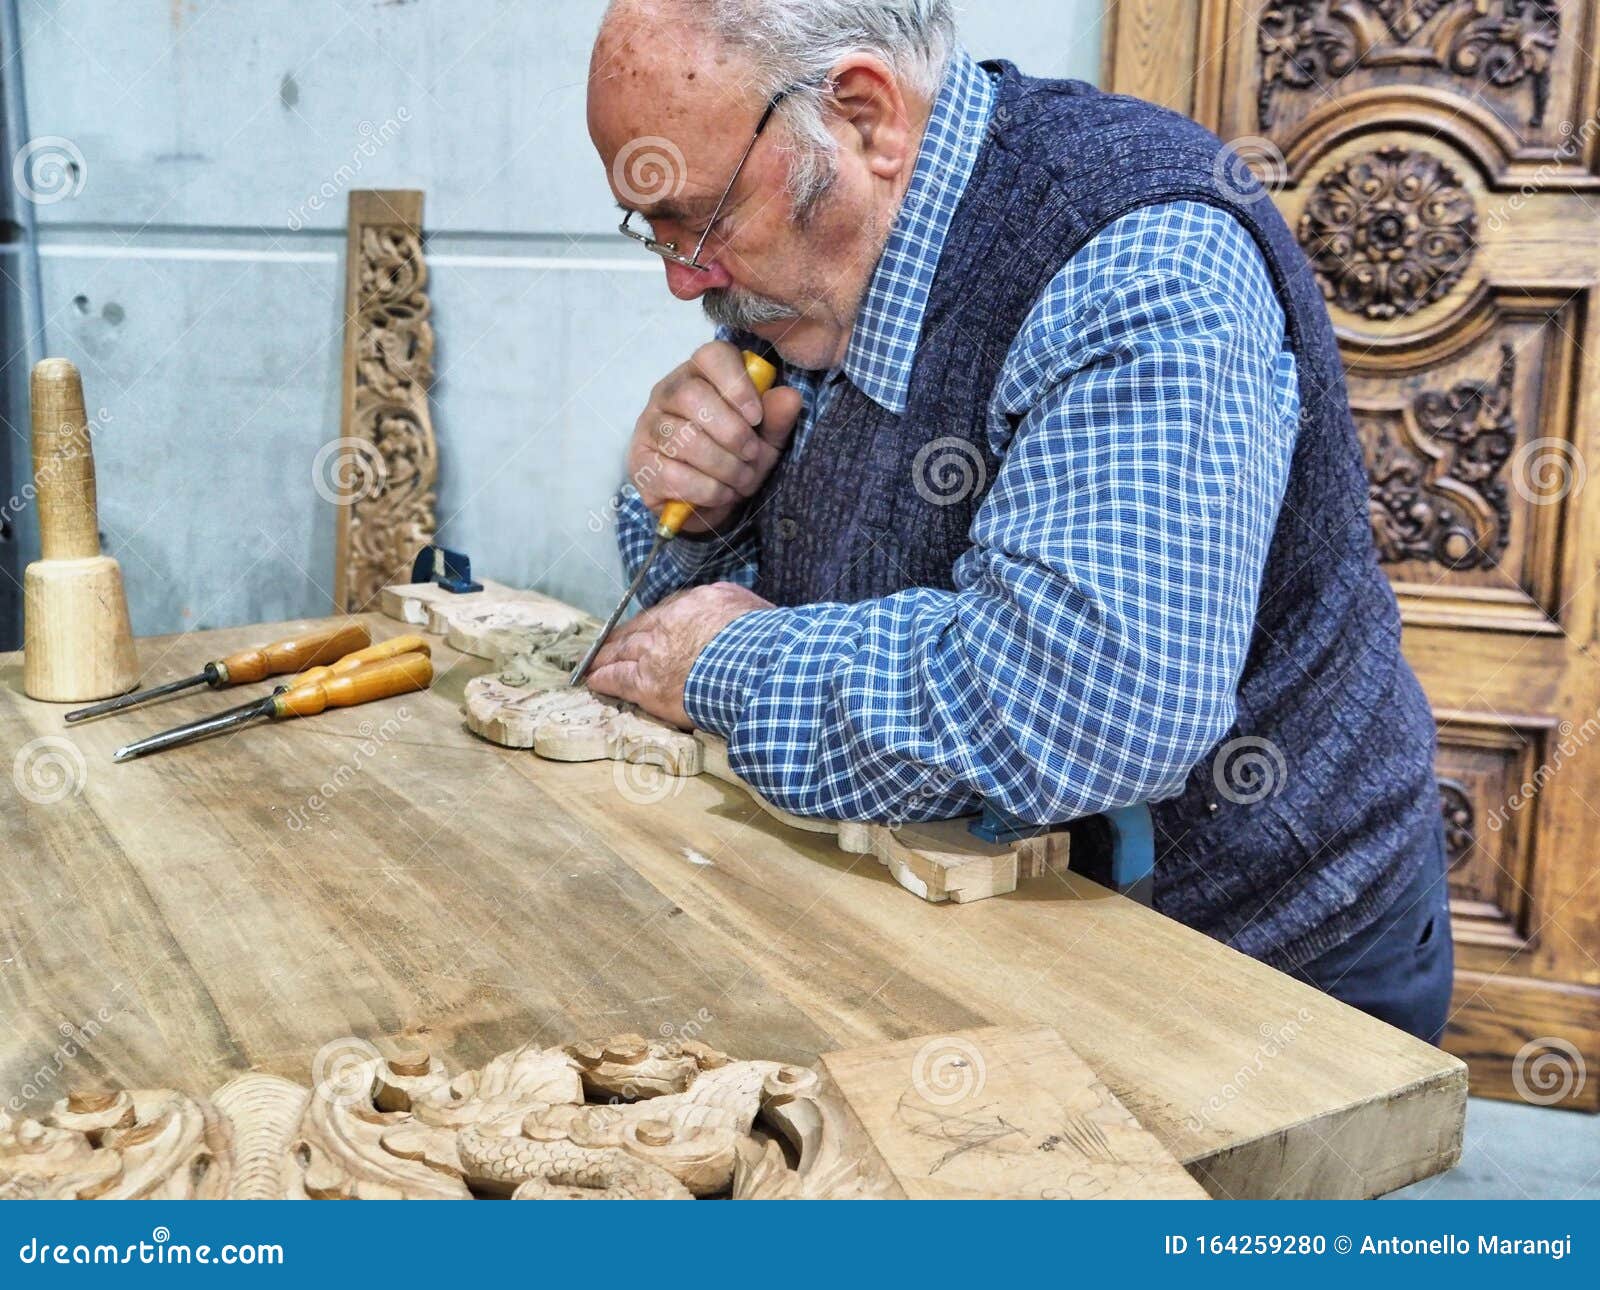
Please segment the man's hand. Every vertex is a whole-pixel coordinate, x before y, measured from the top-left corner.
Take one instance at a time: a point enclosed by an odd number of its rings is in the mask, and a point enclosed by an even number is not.
[[[627,473],[649,509],[658,516],[666,502],[679,499],[695,507],[696,515],[683,525],[686,533],[706,533],[718,529],[762,486],[779,460],[802,408],[801,395],[793,388],[778,388],[761,397],[746,372],[739,349],[726,341],[703,345],[693,357],[654,387],[649,404],[636,423],[627,458]]]
[[[739,585],[725,582],[682,590],[617,628],[596,659],[586,682],[593,691],[633,702],[652,715],[686,730],[693,726],[684,708],[684,693],[688,676],[699,654],[724,627],[737,618],[752,611],[773,608],[772,604]]]

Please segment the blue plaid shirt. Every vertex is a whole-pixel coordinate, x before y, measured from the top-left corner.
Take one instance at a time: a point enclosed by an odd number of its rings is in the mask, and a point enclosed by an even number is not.
[[[990,407],[991,442],[1002,463],[953,572],[955,592],[923,588],[856,604],[822,604],[751,612],[730,624],[703,650],[688,679],[684,706],[699,727],[727,736],[733,769],[774,803],[797,814],[856,820],[935,819],[970,813],[987,801],[1031,820],[1056,822],[1177,793],[1191,768],[1231,726],[1263,568],[1285,485],[1298,422],[1297,373],[1267,269],[1249,234],[1225,213],[1197,202],[1142,207],[1105,227],[1066,264],[1037,302],[1007,355]],[[996,97],[989,74],[959,52],[933,111],[905,203],[865,299],[843,367],[831,373],[788,372],[805,405],[789,451],[800,454],[837,381],[848,380],[889,412],[903,413],[926,305],[945,238],[983,142]],[[723,535],[669,545],[640,593],[647,605],[684,586],[723,580],[754,586],[758,551],[748,516]],[[651,547],[655,522],[630,484],[619,495],[619,545],[630,573]]]

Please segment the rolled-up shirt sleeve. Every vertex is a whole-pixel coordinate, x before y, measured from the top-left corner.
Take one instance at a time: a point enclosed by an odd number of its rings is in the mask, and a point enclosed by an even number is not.
[[[700,655],[687,682],[686,708],[695,723],[728,737],[732,769],[777,805],[799,814],[858,820],[944,818],[992,804],[1035,822],[1056,822],[1177,793],[1188,771],[1234,723],[1236,689],[1253,630],[1257,595],[1284,488],[1299,418],[1295,368],[1267,267],[1249,235],[1223,211],[1186,201],[1139,210],[1102,229],[1043,293],[1006,360],[990,412],[990,436],[1001,463],[954,570],[955,592],[916,587],[878,600],[757,611],[733,621]]]

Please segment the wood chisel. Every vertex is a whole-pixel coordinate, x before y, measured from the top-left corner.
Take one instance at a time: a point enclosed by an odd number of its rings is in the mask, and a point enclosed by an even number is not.
[[[271,693],[276,695],[324,680],[329,677],[353,671],[367,664],[409,653],[418,653],[431,656],[431,643],[424,637],[412,634],[394,638],[344,656],[333,663],[312,668],[275,687]],[[260,704],[259,698],[220,711],[203,719],[208,721],[246,711],[254,711]]]
[[[425,689],[433,678],[432,659],[424,653],[406,653],[271,695],[253,703],[139,740],[118,750],[113,757],[117,763],[193,741],[262,719],[273,720],[314,715],[335,707],[350,707]]]
[[[285,639],[259,648],[242,651],[207,664],[198,674],[146,690],[138,691],[65,714],[65,721],[72,723],[138,706],[202,685],[219,688],[259,681],[271,676],[300,672],[312,666],[330,663],[371,644],[370,631],[361,623],[349,623]]]
[[[694,514],[692,505],[679,501],[668,501],[663,508],[658,523],[653,546],[635,574],[629,586],[592,645],[569,678],[569,687],[577,687],[582,683],[593,662],[639,590],[654,562],[665,545],[677,537],[683,525]],[[746,372],[760,395],[764,396],[776,383],[778,372],[772,363],[751,351],[743,351],[742,356]]]

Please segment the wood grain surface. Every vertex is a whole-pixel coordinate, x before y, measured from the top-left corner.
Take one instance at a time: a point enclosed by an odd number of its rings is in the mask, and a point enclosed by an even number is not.
[[[1053,1025],[1133,1114],[1215,1196],[1359,1196],[1384,1192],[1449,1167],[1458,1157],[1466,1084],[1462,1063],[1071,873],[975,905],[929,905],[900,890],[877,861],[776,821],[741,791],[707,776],[681,781],[621,763],[561,765],[490,746],[465,731],[460,708],[465,682],[493,666],[438,644],[431,692],[258,728],[118,766],[109,759],[117,745],[265,691],[205,693],[66,730],[57,709],[22,696],[20,657],[0,660],[0,737],[12,774],[0,837],[0,1104],[39,1108],[76,1086],[212,1088],[248,1068],[299,1078],[332,1035],[373,1039],[417,1028],[456,1066],[473,1066],[518,1043],[554,1043],[626,1031],[703,1040],[729,1052],[810,1065],[824,1052],[998,1025]],[[312,625],[302,622],[139,641],[143,684],[192,672],[202,662]],[[377,641],[407,630],[376,614],[363,616]]]

